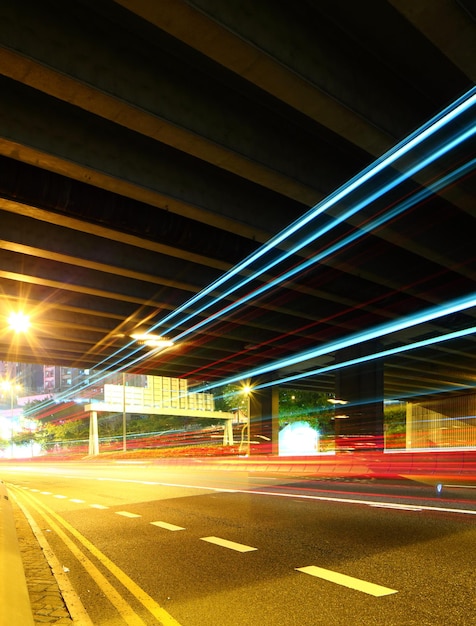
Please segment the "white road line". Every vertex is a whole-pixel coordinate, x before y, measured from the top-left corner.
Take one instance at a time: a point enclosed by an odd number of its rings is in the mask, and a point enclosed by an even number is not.
[[[57,494],[53,496],[56,498],[61,499],[67,499],[67,496],[59,494]]]
[[[458,484],[443,484],[443,487],[452,488],[457,488],[472,489],[476,489],[476,485]]]
[[[262,496],[288,498],[293,498],[301,500],[309,500],[340,503],[359,505],[371,505],[379,501],[373,500],[367,500],[355,498],[348,498],[299,494],[293,494],[280,492],[261,490],[220,488],[203,485],[193,485],[180,483],[157,481],[152,482],[146,484],[163,486],[170,487],[181,487],[189,489],[208,491],[219,493],[237,493]],[[467,509],[425,505],[420,505],[419,510],[426,512],[439,512],[457,514],[471,515],[476,516],[476,509]],[[140,480],[109,478],[101,479],[113,482],[140,484],[145,484],[147,482]],[[77,479],[81,479],[81,476],[71,476],[67,478]],[[57,473],[56,471],[43,472],[47,475]],[[22,489],[28,490],[29,488],[25,486],[19,486]],[[446,487],[455,485],[444,484]],[[50,495],[47,491],[44,495]]]
[[[209,537],[205,537],[201,538],[201,540],[224,547],[240,552],[246,552],[253,551],[257,550],[257,548],[238,543],[217,537],[211,536]]]
[[[375,508],[382,508],[402,510],[412,511],[417,512],[422,511],[421,507],[414,505],[395,504],[391,503],[378,503],[376,502],[368,505]]]
[[[114,512],[118,515],[119,515],[130,518],[137,518],[141,517],[141,515],[125,511],[118,511]]]
[[[44,495],[51,495],[51,492],[47,491],[42,491],[41,494]]]
[[[71,498],[73,499],[70,499],[71,502],[78,503],[84,503],[85,501],[81,499]]]
[[[157,526],[163,528],[167,530],[174,531],[185,530],[185,528],[176,525],[161,521],[156,521],[154,522],[150,522],[152,525]]]
[[[237,493],[262,496],[288,498],[295,498],[299,500],[309,500],[340,503],[359,505],[370,505],[379,501],[375,500],[367,500],[355,498],[349,498],[286,493],[280,492],[256,489],[237,489],[212,487],[205,485],[193,485],[173,482],[151,481],[150,485],[155,485],[169,487],[181,487],[189,489],[208,491],[219,493]],[[440,512],[456,514],[476,515],[476,509],[465,509],[426,505],[422,505],[418,507],[421,511],[430,512]],[[112,482],[119,482],[141,484],[145,484],[145,481],[129,479],[105,478],[102,480],[108,480]]]
[[[343,574],[315,566],[308,566],[301,568],[295,568],[296,570],[352,589],[360,591],[364,593],[378,597],[394,594],[399,591],[388,588]]]
[[[92,508],[104,510],[105,509],[109,509],[109,507],[104,505],[98,504],[90,504],[89,506]]]
[[[372,505],[379,502],[376,500],[366,500],[355,498],[348,498],[310,495],[274,492],[261,490],[249,490],[239,489],[241,490],[216,489],[216,491],[220,491],[224,493],[235,493],[286,498],[295,498],[301,500],[319,501],[350,504],[357,505]],[[465,509],[436,506],[422,505],[418,507],[421,511],[430,512],[440,512],[457,514],[476,515],[476,509]],[[206,489],[206,487],[197,487],[196,488]],[[162,485],[166,485],[166,483],[159,483]]]

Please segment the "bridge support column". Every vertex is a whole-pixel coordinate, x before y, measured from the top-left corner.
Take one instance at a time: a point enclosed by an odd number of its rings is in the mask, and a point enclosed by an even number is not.
[[[262,389],[251,393],[250,398],[250,423],[251,427],[250,436],[252,442],[260,442],[259,445],[252,445],[252,454],[259,454],[261,449],[263,454],[278,454],[279,417],[279,391],[277,387],[273,386],[268,388]]]
[[[228,418],[225,422],[224,430],[223,445],[227,445],[229,446],[233,445],[233,429],[232,420]]]
[[[338,443],[341,440],[345,442],[345,438],[356,436],[356,442],[361,437],[364,449],[366,442],[371,445],[372,439],[378,449],[383,447],[383,433],[384,429],[383,410],[384,385],[383,366],[383,359],[364,362],[337,370],[336,377],[336,399],[344,401],[346,404],[336,404],[335,417],[336,451],[340,450]],[[368,342],[343,349],[336,354],[336,362],[340,363],[354,359],[364,357],[378,350],[378,342]]]
[[[94,456],[99,454],[98,428],[98,424],[97,411],[90,411],[90,416],[89,439],[89,455]]]

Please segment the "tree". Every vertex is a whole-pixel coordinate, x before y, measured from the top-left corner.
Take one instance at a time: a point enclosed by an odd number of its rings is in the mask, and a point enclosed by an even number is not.
[[[384,421],[387,433],[395,434],[396,433],[402,434],[406,432],[406,402],[401,402],[397,403],[384,405]]]
[[[12,438],[13,443],[17,446],[23,446],[32,444],[35,440],[35,433],[29,430],[25,430],[15,434]]]
[[[324,393],[301,390],[281,389],[279,393],[279,421],[280,427],[298,421],[306,421],[314,428],[323,434],[327,434],[333,430],[333,424],[332,420],[334,413],[332,407],[328,401],[328,395]]]
[[[332,420],[334,413],[332,406],[328,403],[328,395],[324,393],[301,390],[279,389],[279,421],[280,427],[296,421],[307,421],[314,428],[318,429],[323,433],[329,433],[334,430]],[[241,410],[246,416],[247,402],[244,385],[235,383],[224,386],[221,390],[219,395],[215,397],[215,405],[218,410],[232,411]],[[255,393],[259,393],[258,389]]]
[[[246,394],[243,391],[244,385],[237,383],[225,385],[215,397],[215,408],[219,411],[231,412],[239,410],[246,414],[247,404]]]

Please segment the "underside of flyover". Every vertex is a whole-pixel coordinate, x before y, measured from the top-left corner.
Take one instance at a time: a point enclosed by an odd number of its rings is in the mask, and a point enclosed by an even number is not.
[[[337,364],[345,363],[348,346],[362,345],[358,358],[377,361],[372,371],[382,375],[381,396],[393,400],[472,392],[475,384],[474,296],[475,258],[474,104],[408,156],[392,163],[354,192],[332,202],[305,224],[298,221],[389,152],[472,89],[476,78],[476,26],[473,0],[295,0],[158,0],[3,0],[0,7],[0,288],[1,315],[23,308],[32,318],[31,333],[12,337],[5,324],[0,336],[0,355],[3,360],[97,369],[117,369],[190,379],[202,388],[242,377],[301,388],[335,393]],[[154,351],[131,337],[150,330],[175,342],[172,348]],[[291,224],[300,224],[294,232],[279,237]]]

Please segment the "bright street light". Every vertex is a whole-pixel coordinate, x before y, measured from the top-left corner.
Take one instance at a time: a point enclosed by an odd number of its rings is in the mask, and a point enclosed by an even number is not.
[[[18,312],[13,312],[9,315],[8,322],[10,327],[15,333],[26,332],[30,326],[30,322],[29,317],[25,314],[20,311]]]

